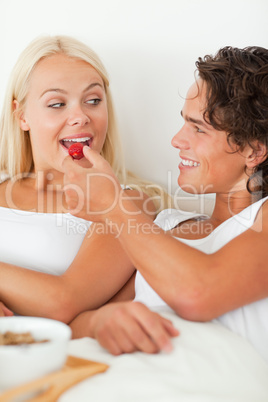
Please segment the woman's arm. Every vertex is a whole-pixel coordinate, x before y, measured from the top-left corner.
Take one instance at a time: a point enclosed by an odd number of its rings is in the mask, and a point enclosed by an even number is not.
[[[72,322],[69,324],[72,330],[72,338],[79,338],[88,336],[89,337],[93,337],[93,329],[91,325],[91,319],[94,314],[98,311],[96,310],[88,310],[77,315]],[[114,304],[120,302],[130,301],[130,300],[134,299],[135,293],[135,280],[136,272],[134,272],[130,279],[126,283],[106,304]]]
[[[172,348],[171,338],[179,335],[179,331],[172,325],[172,322],[151,311],[141,303],[133,303],[127,300],[134,298],[135,272],[128,281],[112,299],[105,305],[96,310],[82,312],[69,324],[72,330],[72,338],[93,337],[105,348],[112,354],[117,355],[124,353],[131,353],[137,351],[141,351],[147,353],[156,353],[161,350],[170,351]]]
[[[147,353],[156,353],[162,350],[168,352],[172,350],[171,338],[179,335],[178,330],[173,326],[171,321],[150,310],[144,305],[138,302],[119,302],[117,303],[110,303],[102,307],[95,311],[88,311],[80,314],[70,325],[73,332],[73,338],[88,336],[94,338],[105,348],[114,355],[118,355],[124,353],[131,353],[137,351],[141,351]]]
[[[55,276],[26,269],[0,262],[0,299],[16,313],[24,315],[34,315],[54,318],[68,323],[79,313],[86,310],[98,308],[114,296],[124,285],[128,281],[135,269],[118,241],[103,224],[96,223],[91,226],[74,261],[66,272],[60,276]],[[135,205],[142,208],[144,200],[149,214],[153,214],[153,205],[144,194],[138,200],[138,192],[134,191],[125,192],[130,197],[136,197]]]
[[[0,317],[3,316],[12,316],[14,315],[12,311],[5,306],[3,302],[0,302]]]
[[[6,305],[18,314],[48,317],[68,322],[82,311],[99,307],[112,297],[128,280],[134,271],[134,267],[123,250],[118,240],[108,233],[98,235],[98,224],[92,228],[93,232],[90,236],[85,238],[76,257],[66,272],[60,276],[56,276],[10,265],[0,263],[0,297]]]
[[[91,215],[85,210],[73,211],[75,215],[89,219],[110,222],[123,247],[133,264],[162,299],[181,316],[187,319],[201,321],[210,320],[226,312],[268,296],[268,269],[267,265],[268,253],[267,243],[268,237],[268,203],[264,205],[253,227],[231,241],[221,249],[213,254],[207,255],[180,242],[163,231],[148,219],[120,190],[117,182],[117,191],[115,185],[116,179],[108,163],[92,150],[84,149],[84,153],[93,165],[92,169],[87,170],[74,165],[68,156],[63,163],[70,183],[77,182],[86,195],[86,174],[93,171],[95,180],[91,182],[90,195]],[[71,209],[77,206],[77,196],[70,187],[66,191],[67,201]],[[115,207],[107,213],[105,209],[116,196],[117,201]],[[96,202],[100,197],[102,201],[102,205]],[[119,226],[121,229],[120,233],[115,231]],[[105,172],[105,177],[97,174]],[[130,216],[135,218],[129,223]],[[97,216],[94,211],[98,212]]]

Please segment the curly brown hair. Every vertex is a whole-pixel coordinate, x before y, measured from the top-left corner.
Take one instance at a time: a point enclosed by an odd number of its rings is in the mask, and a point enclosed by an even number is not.
[[[238,146],[238,150],[242,150],[246,145],[250,145],[253,149],[257,141],[264,144],[268,150],[268,50],[264,48],[255,46],[240,49],[228,46],[219,50],[215,56],[207,55],[203,58],[198,58],[196,65],[199,76],[206,84],[206,94],[207,104],[204,113],[204,119],[216,129],[228,132],[228,141]],[[254,173],[248,180],[248,189],[250,192],[257,191],[261,191],[261,197],[268,195],[268,157],[263,162],[257,166]]]

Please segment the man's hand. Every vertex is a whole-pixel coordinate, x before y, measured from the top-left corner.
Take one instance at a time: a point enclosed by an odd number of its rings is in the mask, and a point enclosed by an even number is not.
[[[108,215],[116,206],[120,198],[122,191],[120,184],[108,162],[97,152],[84,145],[83,150],[84,155],[92,165],[92,168],[87,169],[80,166],[68,155],[63,162],[63,168],[65,172],[65,182],[64,191],[67,205],[70,213],[84,219],[103,222]]]

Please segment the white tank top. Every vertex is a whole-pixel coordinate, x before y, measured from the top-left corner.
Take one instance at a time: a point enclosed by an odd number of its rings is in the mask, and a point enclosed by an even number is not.
[[[26,268],[55,275],[59,275],[65,272],[72,262],[76,255],[81,245],[91,223],[82,219],[75,217],[70,214],[46,213],[38,213],[0,207],[0,261]]]
[[[68,213],[46,213],[32,212],[15,209],[0,207],[0,261],[12,264],[17,266],[55,275],[61,275],[68,269],[78,252],[86,234],[92,222],[76,217]],[[0,182],[9,177],[0,173]],[[120,185],[124,189],[128,189],[131,187]]]
[[[248,339],[268,362],[268,298],[264,299],[242,307],[218,317],[214,322],[219,322],[234,332]],[[230,241],[253,225],[257,214],[264,201],[268,199],[267,197],[253,204],[245,209],[240,213],[230,218],[219,226],[209,235],[203,239],[191,240],[176,238],[178,240],[191,246],[207,254],[214,253]],[[135,292],[136,294],[135,301],[139,301],[152,308],[156,309],[161,306],[170,309],[167,305],[148,284],[139,272],[137,272],[135,286]],[[200,214],[195,214],[172,209],[162,211],[155,220],[156,224],[166,231],[172,229],[180,223],[188,219],[200,216]]]

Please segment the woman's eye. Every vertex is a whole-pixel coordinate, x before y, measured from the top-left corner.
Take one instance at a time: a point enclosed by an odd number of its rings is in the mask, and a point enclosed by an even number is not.
[[[65,104],[61,102],[56,102],[58,103],[49,104],[48,107],[53,108],[59,108],[64,106]]]
[[[101,101],[101,99],[97,98],[93,99],[91,99],[86,101],[87,104],[98,105]]]

